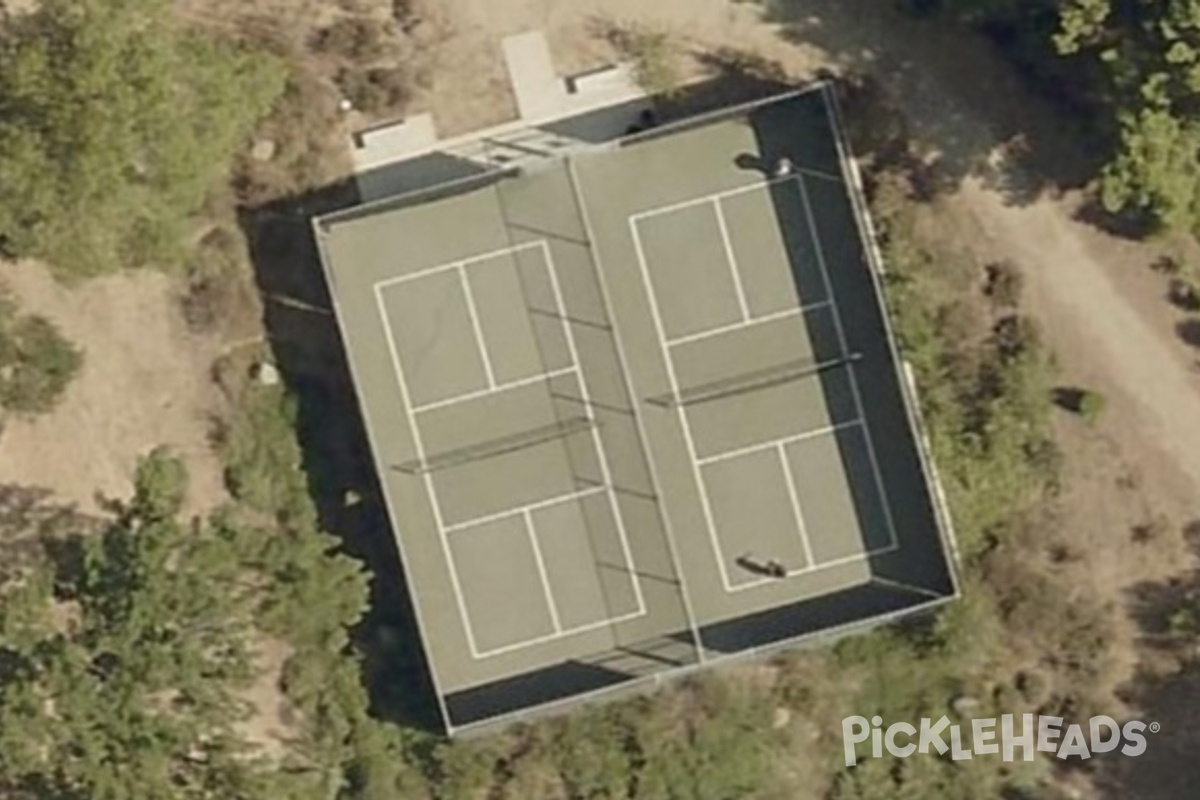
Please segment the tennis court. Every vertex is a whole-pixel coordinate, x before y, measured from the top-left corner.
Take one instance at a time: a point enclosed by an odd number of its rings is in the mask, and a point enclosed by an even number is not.
[[[802,636],[953,596],[938,515],[909,402],[860,230],[853,189],[822,91],[564,156],[557,154],[434,192],[358,208],[318,222],[317,231],[360,402],[448,724],[452,730],[492,722]],[[785,156],[792,166],[784,175],[771,168]]]

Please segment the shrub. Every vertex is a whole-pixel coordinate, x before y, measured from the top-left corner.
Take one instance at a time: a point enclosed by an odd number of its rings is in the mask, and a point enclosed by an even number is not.
[[[1178,276],[1182,270],[1182,262],[1177,258],[1167,253],[1156,258],[1151,262],[1150,267],[1153,271],[1159,274],[1171,277]]]
[[[135,494],[131,508],[147,519],[171,519],[180,513],[186,496],[188,485],[188,476],[185,465],[165,447],[159,446],[139,460],[135,476]]]
[[[364,69],[349,68],[339,71],[336,81],[344,96],[359,110],[368,114],[378,114],[398,109],[408,101],[411,93],[408,72],[402,68],[384,68]]]
[[[1167,628],[1171,635],[1179,637],[1188,638],[1195,636],[1200,627],[1197,622],[1197,616],[1195,610],[1189,607],[1181,607],[1172,611],[1167,617]]]
[[[47,412],[57,404],[66,388],[82,364],[82,353],[62,336],[52,323],[40,316],[18,316],[12,303],[6,299],[0,299],[0,407],[20,414],[34,414]]]
[[[1098,392],[1084,388],[1072,387],[1056,387],[1052,393],[1054,403],[1061,408],[1077,415],[1090,422],[1097,420],[1103,411],[1106,403],[1104,396]]]
[[[1097,392],[1090,390],[1084,390],[1079,402],[1078,412],[1081,417],[1089,422],[1093,422],[1097,420],[1103,411],[1106,403],[1104,396]]]
[[[240,408],[218,441],[226,467],[226,482],[231,493],[236,499],[261,512],[272,513],[283,519],[305,518],[312,514],[302,462],[302,456],[294,435],[296,416],[295,402],[282,387],[249,386],[240,399]]]
[[[632,62],[636,81],[648,94],[670,96],[676,92],[683,80],[678,68],[678,47],[666,32],[639,25],[625,25],[609,22],[602,23],[600,33],[615,48],[622,58]]]
[[[339,106],[341,95],[313,66],[301,63],[294,66],[287,80],[282,95],[276,102],[270,114],[257,129],[257,134],[274,142],[277,149],[268,163],[245,157],[240,160],[235,185],[241,204],[247,207],[257,207],[284,196],[298,195],[334,183],[350,171],[348,155],[342,139],[336,132],[343,119]]]
[[[313,37],[312,48],[319,52],[339,56],[349,61],[360,63],[380,58],[386,51],[386,39],[384,26],[373,20],[357,17],[348,17],[339,20],[328,27],[321,30]]]
[[[188,263],[186,291],[181,299],[182,310],[185,321],[190,329],[197,332],[213,331],[221,320],[230,317],[238,293],[239,272],[246,257],[242,240],[228,228],[218,227],[203,237]]]
[[[1001,261],[986,266],[986,278],[985,293],[992,302],[1000,307],[1013,308],[1019,304],[1023,290],[1024,276],[1016,265],[1008,261]]]
[[[1186,311],[1195,311],[1200,310],[1200,277],[1191,273],[1182,273],[1176,277],[1171,278],[1168,288],[1168,300],[1177,307]]]
[[[1163,540],[1172,530],[1172,524],[1166,515],[1158,514],[1143,522],[1134,525],[1131,529],[1131,540],[1137,544],[1149,544]]]

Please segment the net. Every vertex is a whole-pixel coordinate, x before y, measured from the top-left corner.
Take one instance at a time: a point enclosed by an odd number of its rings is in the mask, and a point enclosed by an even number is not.
[[[424,460],[416,459],[393,466],[396,471],[411,474],[422,474],[522,450],[591,429],[597,425],[596,421],[586,416],[577,416],[546,425],[440,453],[435,455],[427,456]]]
[[[853,353],[842,357],[820,361],[809,358],[792,360],[766,368],[754,370],[680,390],[677,394],[673,393],[647,398],[647,402],[669,408],[696,404],[756,391],[786,383],[843,366],[861,358],[861,354]]]

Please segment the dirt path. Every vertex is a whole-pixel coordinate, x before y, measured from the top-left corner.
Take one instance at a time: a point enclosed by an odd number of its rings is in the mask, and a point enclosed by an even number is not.
[[[1001,242],[1032,279],[1033,303],[1051,336],[1070,353],[1072,371],[1095,377],[1117,412],[1131,411],[1138,416],[1135,425],[1148,446],[1162,450],[1200,490],[1200,376],[1172,337],[1145,317],[1145,311],[1114,280],[1113,269],[1137,269],[1139,264],[1112,264],[1096,249],[1111,245],[1102,234],[1069,218],[1063,206],[1045,199],[1024,207],[1007,206],[997,192],[985,190],[973,178],[964,183],[960,199],[980,223],[980,230],[995,242]],[[1167,305],[1155,297],[1160,317],[1168,313]]]

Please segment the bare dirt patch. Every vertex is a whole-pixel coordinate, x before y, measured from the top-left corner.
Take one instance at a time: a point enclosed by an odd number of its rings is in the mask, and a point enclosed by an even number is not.
[[[500,50],[504,36],[538,28],[546,34],[559,72],[568,75],[611,63],[619,56],[603,34],[604,25],[635,26],[666,32],[684,53],[692,56],[687,74],[704,72],[703,56],[730,49],[755,53],[778,64],[787,74],[808,75],[819,63],[814,49],[781,41],[774,26],[762,24],[760,12],[753,4],[730,3],[726,0],[662,0],[652,3],[635,0],[448,0],[438,5],[437,24],[441,33],[435,58],[437,67],[428,86],[414,97],[412,109],[432,112],[443,135],[453,135],[515,118],[516,112]]]
[[[95,279],[80,287],[66,287],[55,282],[48,270],[33,261],[5,265],[5,279],[24,311],[45,316],[84,351],[84,366],[55,411],[31,420],[9,420],[0,441],[0,482],[50,488],[59,500],[71,503],[87,514],[99,512],[98,496],[128,497],[138,457],[163,444],[184,459],[191,477],[187,507],[189,513],[211,509],[225,497],[221,468],[208,443],[209,416],[220,399],[209,378],[209,369],[218,348],[216,342],[189,334],[182,320],[176,288],[166,275],[150,272],[122,273]]]
[[[292,648],[287,643],[264,636],[255,644],[255,658],[256,676],[253,683],[242,692],[241,699],[249,705],[249,715],[236,727],[236,732],[247,742],[258,749],[258,754],[280,760],[286,753],[286,742],[295,735],[294,722],[290,715],[290,704],[281,687],[282,674],[287,661],[292,655]]]

